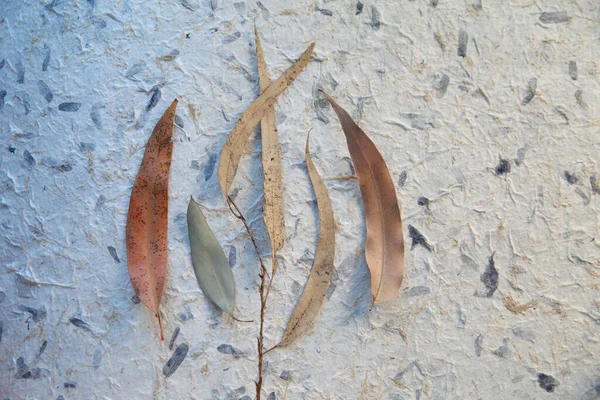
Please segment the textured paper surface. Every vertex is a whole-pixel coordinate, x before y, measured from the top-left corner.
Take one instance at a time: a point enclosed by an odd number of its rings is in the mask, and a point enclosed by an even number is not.
[[[4,399],[254,399],[257,323],[237,323],[219,314],[197,286],[189,256],[185,212],[190,194],[206,207],[206,217],[234,266],[240,318],[258,320],[258,263],[242,225],[229,213],[221,195],[215,171],[218,153],[237,119],[258,94],[253,22],[259,27],[271,78],[276,79],[313,40],[317,43],[312,62],[276,103],[276,116],[284,157],[286,238],[268,312],[266,346],[277,344],[309,273],[316,247],[315,204],[302,153],[307,132],[312,128],[311,151],[330,193],[339,231],[332,288],[314,329],[295,345],[267,354],[265,397],[273,391],[277,399],[594,399],[600,389],[598,364],[600,281],[600,184],[598,111],[599,7],[595,1],[407,1],[357,3],[353,1],[236,2],[197,0],[8,0],[0,6],[0,324],[0,396]],[[170,189],[169,267],[162,307],[166,341],[158,341],[155,317],[134,300],[126,266],[125,225],[129,195],[151,129],[175,96],[179,99]],[[339,125],[328,105],[317,93],[319,86],[340,101],[379,147],[397,185],[407,242],[405,282],[397,297],[370,310],[370,286],[362,249],[364,226],[359,192]],[[258,235],[263,255],[270,255],[262,212],[260,148],[250,143],[232,191]]]

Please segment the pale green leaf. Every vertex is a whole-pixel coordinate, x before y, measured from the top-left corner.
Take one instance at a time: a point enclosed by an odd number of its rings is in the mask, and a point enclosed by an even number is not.
[[[225,312],[232,316],[235,302],[235,286],[233,274],[227,258],[221,246],[207,222],[198,204],[190,197],[187,213],[187,219],[192,261],[193,266],[197,280],[204,294],[214,303]]]

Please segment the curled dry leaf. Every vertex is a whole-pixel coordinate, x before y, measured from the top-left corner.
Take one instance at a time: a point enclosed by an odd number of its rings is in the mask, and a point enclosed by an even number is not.
[[[268,111],[273,108],[277,97],[293,82],[308,63],[314,47],[313,42],[294,64],[290,67],[273,83],[266,89],[261,94],[242,115],[230,134],[221,152],[220,157],[218,171],[219,182],[223,193],[226,199],[228,198],[228,193],[236,173],[241,158],[243,154],[245,144],[252,132]]]
[[[264,218],[266,227],[270,237],[272,253],[272,277],[277,269],[277,260],[274,255],[280,250],[284,243],[285,229],[283,197],[282,156],[275,119],[274,106],[269,106],[261,122],[262,152],[262,159],[264,178]],[[258,63],[259,84],[261,93],[268,89],[270,81],[258,32],[255,25],[255,38]]]
[[[190,197],[187,213],[187,220],[192,262],[197,280],[203,292],[211,301],[228,314],[233,316],[233,312],[235,300],[235,286],[233,273],[227,258],[220,244],[216,238],[198,204]]]
[[[318,315],[330,286],[334,264],[335,248],[335,222],[331,204],[326,188],[310,156],[309,147],[309,135],[307,139],[305,151],[307,167],[317,200],[319,215],[319,240],[312,269],[304,290],[287,326],[284,336],[279,346],[286,346],[307,332]]]
[[[366,259],[371,275],[371,287],[373,304],[391,299],[398,291],[402,283],[404,272],[404,243],[401,216],[395,188],[385,161],[374,144],[364,132],[352,119],[348,113],[333,100],[330,96],[323,92],[335,111],[339,119],[346,138],[348,149],[358,177],[364,208],[366,223],[366,238],[365,251]]]
[[[128,267],[131,281],[138,297],[157,317],[159,321],[161,336],[161,340],[164,340],[159,310],[167,267],[168,253],[167,233],[168,229],[168,201],[170,169],[173,145],[172,140],[173,128],[177,99],[175,99],[165,112],[156,125],[147,143],[141,165],[133,186],[129,207],[126,229],[126,238]]]

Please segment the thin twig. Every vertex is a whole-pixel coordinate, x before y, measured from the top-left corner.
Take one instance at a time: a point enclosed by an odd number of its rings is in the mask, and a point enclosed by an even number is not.
[[[274,278],[277,267],[278,262],[273,253],[272,260],[273,265],[272,272],[272,276],[270,276],[268,285],[265,297],[265,304],[266,302],[270,292],[272,283]]]
[[[261,269],[266,271],[257,243],[245,218],[241,212],[238,207],[230,196],[228,196],[228,205],[230,210],[234,216],[242,221],[254,247],[257,256],[261,265]],[[232,208],[232,205],[234,209],[235,207],[235,212]]]
[[[258,379],[256,383],[256,399],[261,400],[261,395],[263,379],[263,357],[266,352],[264,352],[263,340],[264,338],[263,332],[266,307],[266,301],[268,293],[265,296],[265,276],[268,275],[265,267],[255,238],[245,218],[231,197],[227,196],[228,207],[234,216],[242,221],[253,245],[260,264],[260,271],[259,275],[261,279],[260,290],[261,305],[260,320],[260,325],[258,341]],[[269,281],[272,282],[272,277]]]
[[[232,315],[229,316],[234,320],[238,322],[245,323],[250,323],[255,321],[253,320],[245,320],[239,319]]]
[[[281,343],[280,343],[276,345],[263,352],[263,355],[265,355],[271,351],[277,348],[278,348]]]

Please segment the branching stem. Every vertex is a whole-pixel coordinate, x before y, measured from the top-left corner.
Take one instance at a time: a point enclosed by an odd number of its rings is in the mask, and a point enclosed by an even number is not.
[[[258,379],[256,382],[256,400],[260,400],[263,380],[263,363],[264,355],[269,351],[264,351],[264,337],[263,333],[266,308],[266,303],[272,280],[272,277],[269,281],[269,288],[265,293],[265,279],[268,274],[264,264],[255,238],[247,221],[238,207],[229,195],[227,199],[228,206],[233,215],[237,218],[242,221],[253,245],[260,264],[260,271],[259,275],[261,280],[260,287],[261,308],[260,313],[260,324],[258,342]]]

